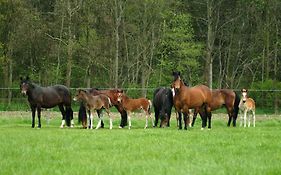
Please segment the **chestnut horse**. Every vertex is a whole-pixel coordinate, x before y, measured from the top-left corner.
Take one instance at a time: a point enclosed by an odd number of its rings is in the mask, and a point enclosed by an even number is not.
[[[121,115],[121,122],[119,128],[122,128],[127,125],[127,113],[123,108],[121,104],[117,101],[118,95],[118,93],[122,93],[124,91],[120,89],[101,90],[95,89],[97,88],[93,88],[88,90],[87,91],[92,95],[98,95],[102,94],[108,96],[113,106],[115,106]],[[86,109],[84,106],[83,101],[80,106],[80,107],[78,115],[78,121],[82,121],[82,124],[83,128],[87,128],[87,120]],[[98,115],[100,116],[100,110],[97,110]],[[101,127],[103,127],[103,121],[101,121]]]
[[[109,117],[110,121],[110,129],[112,129],[112,119],[110,115],[110,111],[111,103],[110,98],[107,96],[102,94],[94,96],[92,95],[88,92],[84,90],[80,89],[78,89],[77,93],[74,98],[73,100],[76,101],[82,101],[85,106],[85,107],[89,112],[89,117],[90,129],[93,129],[93,112],[94,110],[98,110],[105,109]],[[102,114],[101,116],[97,116],[99,117],[99,121],[96,127],[96,129],[100,128],[102,119]]]
[[[243,111],[243,115],[241,115],[241,119],[240,128],[243,124],[243,120],[244,122],[244,127],[246,127],[246,120],[248,112],[250,111],[252,112],[253,122],[253,127],[255,127],[255,101],[251,98],[248,97],[248,90],[246,89],[242,89],[241,91],[242,95],[242,99],[240,100],[239,107],[241,111],[242,113]],[[248,127],[250,127],[250,117],[249,115],[248,122]]]
[[[240,98],[237,93],[232,90],[228,89],[215,89],[217,90],[212,90],[212,100],[210,106],[212,111],[216,110],[222,107],[224,105],[227,110],[227,111],[229,118],[227,125],[229,127],[233,118],[233,124],[234,128],[236,125],[236,121],[238,114],[239,110],[239,106]],[[195,121],[200,109],[198,108],[194,110],[194,113],[192,123],[191,125],[194,126]]]
[[[46,87],[42,87],[34,83],[27,77],[25,79],[21,77],[20,88],[22,93],[28,96],[28,101],[30,105],[32,112],[32,128],[36,127],[35,126],[35,114],[37,109],[38,121],[38,128],[41,128],[41,108],[52,108],[56,106],[58,106],[61,112],[62,116],[62,122],[60,127],[63,128],[66,121],[66,125],[69,126],[73,127],[74,126],[73,117],[73,112],[71,106],[71,94],[69,90],[66,86],[60,85],[50,86]]]
[[[150,114],[151,114],[150,109],[151,111],[151,105],[152,105],[151,101],[145,98],[141,98],[135,99],[130,98],[123,93],[119,93],[118,96],[118,101],[120,102],[127,113],[128,117],[129,125],[129,130],[131,127],[131,113],[137,110],[141,110],[141,109],[145,112],[146,118],[145,128],[144,126],[145,130],[146,129],[148,125],[148,116],[150,117],[152,121],[152,125],[154,126],[153,119]]]
[[[180,77],[180,73],[176,73],[178,74],[176,76],[174,72],[175,79],[171,86],[175,94],[173,99],[175,108],[179,115],[179,129],[182,129],[181,113],[185,114],[184,115],[184,122],[185,124],[184,129],[187,129],[188,122],[187,120],[189,116],[189,109],[193,109],[202,108],[203,113],[202,114],[202,129],[204,129],[207,125],[207,117],[208,119],[208,127],[210,130],[211,126],[211,110],[210,106],[212,98],[212,94],[210,89],[207,86],[203,85],[199,85],[192,87],[187,87],[181,79]]]

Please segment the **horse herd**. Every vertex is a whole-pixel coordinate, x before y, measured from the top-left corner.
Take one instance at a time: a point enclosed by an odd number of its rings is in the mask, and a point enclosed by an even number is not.
[[[247,89],[241,89],[242,96],[241,100],[237,93],[230,89],[220,89],[212,90],[204,85],[199,85],[192,87],[187,86],[181,78],[180,72],[173,72],[174,79],[170,88],[161,87],[156,89],[153,94],[153,103],[148,98],[142,98],[134,99],[127,96],[122,89],[99,90],[94,88],[86,90],[78,89],[73,99],[71,98],[71,94],[68,88],[62,85],[42,87],[32,82],[29,77],[21,78],[20,87],[22,93],[27,95],[32,113],[32,128],[35,128],[35,114],[37,110],[38,122],[38,128],[41,128],[41,108],[51,108],[58,106],[62,115],[61,129],[66,126],[70,127],[74,127],[73,112],[71,105],[72,100],[81,102],[78,114],[78,121],[82,123],[82,128],[93,128],[93,116],[96,111],[99,119],[96,129],[104,127],[102,111],[105,110],[109,118],[110,124],[108,128],[113,129],[112,116],[110,112],[110,107],[115,106],[118,111],[121,115],[121,120],[119,128],[123,128],[127,125],[131,130],[131,113],[138,110],[143,110],[146,116],[146,120],[144,128],[148,128],[148,120],[150,117],[153,128],[157,126],[160,119],[160,127],[169,127],[172,108],[176,109],[178,129],[182,129],[182,117],[183,115],[184,128],[193,127],[198,113],[200,114],[202,121],[202,129],[207,127],[211,130],[211,125],[212,111],[225,106],[229,117],[227,126],[231,125],[236,126],[236,121],[240,108],[241,118],[240,126],[246,127],[247,123],[247,115],[250,110],[252,112],[253,124],[255,128],[255,101],[247,96]],[[151,114],[151,108],[153,104],[155,114],[155,122]],[[190,121],[191,109],[194,111],[192,121]],[[248,127],[250,127],[250,117],[248,117]]]

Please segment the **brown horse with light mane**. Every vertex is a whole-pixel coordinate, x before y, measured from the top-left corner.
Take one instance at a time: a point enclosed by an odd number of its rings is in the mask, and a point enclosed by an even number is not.
[[[223,105],[226,108],[229,118],[227,126],[231,126],[230,125],[233,118],[233,125],[235,128],[236,124],[236,120],[238,115],[239,109],[239,105],[240,99],[237,93],[230,89],[215,89],[217,90],[212,90],[212,100],[210,104],[211,110],[212,111],[216,110],[222,107]],[[195,121],[200,109],[198,108],[194,110],[194,114],[192,122],[192,126],[194,126]]]
[[[90,129],[93,129],[93,113],[96,109],[97,110],[105,109],[109,117],[110,121],[110,128],[111,130],[113,126],[112,123],[112,119],[110,115],[110,111],[111,103],[110,98],[107,96],[102,94],[94,96],[92,95],[88,92],[84,90],[80,89],[79,89],[73,100],[76,101],[83,101],[84,104],[86,108],[89,112]],[[99,121],[96,127],[96,129],[100,128],[102,119],[102,116],[97,116],[99,117]]]
[[[145,98],[141,98],[135,99],[130,98],[123,93],[119,93],[118,96],[118,101],[120,102],[127,113],[128,117],[129,125],[129,130],[131,127],[131,113],[137,110],[142,110],[145,112],[146,118],[146,123],[144,128],[146,129],[148,125],[148,116],[150,117],[152,121],[152,125],[154,126],[153,118],[152,118],[150,114],[151,114],[150,109],[151,111],[151,105],[152,105],[151,101]]]
[[[247,89],[243,89],[241,90],[242,96],[241,100],[239,104],[240,111],[244,113],[241,117],[240,128],[243,124],[244,121],[244,127],[246,127],[246,121],[248,112],[250,111],[252,112],[253,122],[253,127],[255,127],[255,101],[251,98],[248,97],[248,91]],[[248,122],[248,127],[250,127],[250,117],[249,115]]]
[[[173,98],[175,108],[178,113],[183,113],[184,115],[184,122],[185,124],[184,129],[187,129],[188,121],[187,121],[189,114],[189,109],[193,109],[202,108],[203,113],[202,114],[202,129],[204,129],[207,125],[207,117],[208,119],[208,127],[210,130],[211,126],[211,110],[210,106],[212,98],[212,94],[210,89],[206,86],[204,85],[200,85],[192,87],[189,87],[184,84],[180,77],[180,73],[173,73],[175,77],[175,79],[171,86],[174,92],[174,100]],[[182,129],[182,126],[181,115],[179,115],[179,129]]]

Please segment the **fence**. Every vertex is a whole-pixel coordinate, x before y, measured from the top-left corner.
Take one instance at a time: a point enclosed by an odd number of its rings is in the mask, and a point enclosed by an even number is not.
[[[256,102],[257,110],[258,113],[265,114],[273,114],[271,113],[281,114],[280,102],[281,96],[281,90],[265,90],[249,89],[249,96],[253,98]],[[7,111],[12,110],[10,111],[30,110],[29,105],[27,101],[27,97],[22,94],[21,93],[19,88],[0,88],[0,111]],[[144,89],[140,88],[123,88],[123,89],[130,97],[134,97],[134,98],[142,96],[144,90],[146,93],[147,98],[152,99],[153,93],[155,89],[156,88],[148,88]],[[70,88],[72,94],[75,94],[77,88]],[[235,91],[239,94],[240,94],[240,90],[236,89],[233,91]],[[102,89],[109,89],[107,88],[99,88]]]

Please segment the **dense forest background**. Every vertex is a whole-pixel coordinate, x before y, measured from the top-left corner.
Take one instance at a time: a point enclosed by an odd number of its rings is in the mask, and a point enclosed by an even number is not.
[[[37,83],[42,85],[63,84],[69,87],[88,87],[111,88],[117,87],[126,89],[135,88],[141,89],[140,94],[145,95],[151,89],[161,86],[170,86],[172,78],[171,74],[173,70],[181,71],[184,79],[190,86],[202,83],[212,88],[226,88],[239,89],[243,87],[255,90],[269,90],[273,91],[281,89],[281,69],[280,65],[281,59],[280,45],[281,25],[281,1],[277,0],[138,0],[0,0],[0,83],[0,88],[8,90],[0,95],[10,100],[13,96],[12,88],[19,88],[19,77],[28,75]],[[275,106],[277,111],[280,97],[279,93],[258,93],[253,96],[261,99],[270,98],[269,106]]]

